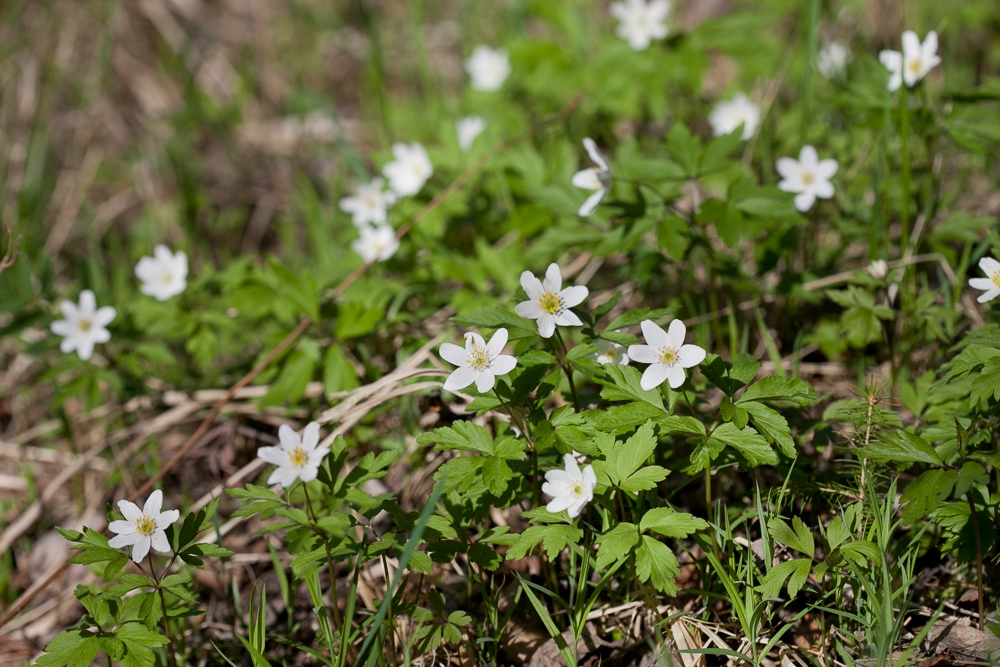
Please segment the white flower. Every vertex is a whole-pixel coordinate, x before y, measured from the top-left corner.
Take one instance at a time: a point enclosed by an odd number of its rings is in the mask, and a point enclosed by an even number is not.
[[[566,510],[571,518],[579,516],[586,504],[593,499],[593,493],[597,482],[595,473],[592,465],[588,465],[581,471],[579,464],[572,454],[564,454],[565,470],[556,469],[548,471],[545,475],[546,482],[542,485],[542,492],[554,498],[546,506],[547,512],[556,513]]]
[[[890,50],[884,50],[879,53],[879,61],[887,68],[891,75],[888,84],[889,91],[896,91],[904,82],[909,88],[913,87],[941,62],[941,58],[937,55],[938,39],[935,31],[930,31],[922,44],[914,31],[905,31],[902,35],[902,52]]]
[[[522,317],[536,320],[539,333],[543,338],[549,338],[554,334],[556,326],[582,326],[583,322],[569,309],[582,303],[590,293],[586,286],[576,286],[562,289],[562,276],[557,263],[551,263],[547,269],[544,282],[539,281],[530,271],[525,271],[521,274],[520,281],[529,299],[515,306],[515,312]]]
[[[398,249],[400,244],[395,231],[392,227],[386,224],[376,226],[364,225],[359,228],[359,238],[351,242],[352,249],[359,254],[366,263],[384,261],[392,257]]]
[[[615,342],[604,340],[597,340],[596,345],[601,349],[592,356],[599,364],[609,364],[621,366],[627,366],[630,360],[625,347]]]
[[[669,325],[667,332],[650,320],[641,321],[641,327],[647,345],[632,345],[627,349],[630,359],[643,363],[651,364],[642,375],[640,386],[645,390],[653,389],[668,379],[670,388],[676,389],[685,382],[684,368],[691,368],[701,363],[706,357],[706,351],[697,345],[683,343],[687,329],[681,320],[675,319]]]
[[[869,263],[867,270],[870,275],[877,280],[883,280],[886,278],[889,269],[888,264],[883,258],[878,260],[875,260]]]
[[[743,124],[742,139],[747,140],[753,136],[760,121],[761,114],[760,107],[752,102],[745,94],[739,93],[730,100],[717,103],[707,119],[712,127],[715,137],[728,134],[734,131]]]
[[[154,249],[154,257],[145,256],[140,259],[134,270],[136,276],[142,283],[140,290],[143,294],[154,297],[159,301],[164,301],[183,292],[186,287],[186,277],[188,273],[188,264],[186,255],[182,250],[173,255],[165,245],[157,245]]]
[[[416,142],[409,144],[397,143],[392,146],[391,150],[396,160],[385,165],[382,171],[383,175],[389,180],[390,187],[398,196],[405,196],[417,194],[426,182],[433,174],[433,168],[426,151],[420,143]]]
[[[848,63],[852,60],[852,55],[847,46],[840,42],[835,41],[827,44],[818,52],[816,59],[816,67],[819,73],[824,77],[828,79],[833,79],[841,77],[845,74]]]
[[[127,500],[118,501],[118,507],[125,519],[113,521],[109,524],[109,529],[116,534],[108,543],[111,548],[119,548],[132,545],[132,560],[136,563],[140,563],[148,553],[151,547],[161,553],[169,552],[171,548],[164,530],[179,519],[180,514],[178,510],[161,511],[162,501],[162,492],[156,489],[149,497],[141,510],[137,505]]]
[[[268,485],[277,483],[287,488],[297,479],[305,483],[312,481],[316,478],[320,464],[329,452],[328,447],[318,448],[320,429],[318,422],[310,422],[305,428],[301,437],[287,424],[280,425],[279,434],[280,447],[271,446],[258,448],[257,455],[266,462],[278,466],[267,480]]]
[[[500,354],[508,341],[508,331],[504,328],[499,328],[487,344],[480,334],[470,332],[465,334],[466,343],[465,348],[449,343],[444,343],[439,350],[440,357],[459,368],[451,373],[444,384],[444,389],[448,391],[460,390],[474,383],[480,393],[485,393],[494,387],[496,376],[505,375],[515,368],[516,360],[513,356]]]
[[[778,188],[785,192],[798,193],[794,199],[795,208],[801,212],[807,212],[813,205],[817,197],[824,199],[833,198],[835,189],[830,180],[837,171],[838,163],[833,159],[819,160],[815,147],[805,144],[800,151],[799,160],[787,157],[778,158],[775,168],[784,179],[778,183]]]
[[[507,51],[503,49],[493,49],[484,45],[476,46],[471,55],[465,62],[465,68],[471,79],[471,87],[477,91],[491,92],[500,89],[511,70]]]
[[[599,150],[593,140],[588,137],[583,139],[583,144],[591,159],[597,166],[576,172],[572,178],[572,184],[579,188],[596,191],[579,207],[578,214],[585,217],[591,214],[606,195],[610,189],[612,181],[610,168],[604,156]]]
[[[647,4],[646,0],[627,0],[610,4],[609,12],[620,21],[616,31],[618,36],[627,41],[632,49],[639,51],[646,49],[653,39],[661,39],[667,36],[668,32],[666,21],[670,8],[669,0],[652,0]]]
[[[107,306],[97,309],[95,295],[91,290],[84,290],[80,293],[79,305],[67,300],[61,302],[60,307],[65,319],[54,321],[51,325],[51,332],[63,337],[60,347],[61,351],[66,354],[76,350],[81,360],[90,360],[96,343],[107,343],[110,339],[110,332],[105,328],[116,316],[115,307]]]
[[[1000,262],[991,257],[984,257],[979,261],[979,266],[988,277],[986,278],[974,278],[969,281],[970,286],[976,289],[985,290],[984,294],[980,295],[977,300],[980,303],[985,303],[1000,296]]]
[[[485,119],[480,116],[469,116],[458,119],[456,123],[456,131],[460,148],[464,152],[468,152],[471,148],[474,141],[487,127],[487,123]]]
[[[383,225],[387,223],[387,210],[396,200],[396,196],[393,192],[384,190],[384,180],[380,177],[376,177],[367,185],[359,184],[356,189],[354,195],[340,200],[339,205],[341,210],[352,215],[352,223],[359,227],[366,224]]]

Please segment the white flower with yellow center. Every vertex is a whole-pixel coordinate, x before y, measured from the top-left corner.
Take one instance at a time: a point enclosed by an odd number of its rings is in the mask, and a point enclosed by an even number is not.
[[[142,283],[140,290],[143,294],[154,297],[159,301],[164,301],[182,293],[186,287],[186,278],[188,274],[188,263],[186,253],[179,251],[174,255],[165,245],[155,245],[153,257],[145,256],[140,259],[134,270],[136,276]]]
[[[776,165],[777,172],[784,178],[778,183],[778,188],[783,191],[797,194],[794,200],[795,208],[801,212],[806,212],[814,205],[816,198],[828,199],[834,197],[835,189],[830,180],[838,169],[838,162],[833,159],[819,160],[815,147],[806,144],[800,151],[799,160],[787,157],[778,158]]]
[[[376,177],[368,184],[359,184],[352,196],[341,199],[339,205],[341,210],[352,215],[352,222],[359,227],[366,224],[382,225],[387,224],[387,210],[396,200],[396,196],[393,192],[384,190],[384,180],[380,177]]]
[[[513,356],[501,354],[508,340],[508,331],[504,328],[499,328],[487,344],[478,333],[469,332],[465,334],[466,343],[464,348],[450,343],[444,343],[439,350],[440,356],[446,361],[459,367],[448,376],[443,388],[448,391],[458,391],[474,383],[480,393],[488,392],[494,387],[496,376],[506,375],[516,367],[516,360]]]
[[[376,226],[364,225],[359,228],[359,238],[351,242],[352,249],[359,254],[366,263],[385,261],[392,257],[398,249],[400,244],[395,231],[391,226],[385,224]]]
[[[483,44],[475,48],[470,56],[465,62],[465,68],[470,77],[470,85],[474,90],[486,92],[499,90],[510,73],[511,68],[507,51],[503,49],[493,49]]]
[[[305,483],[315,479],[320,465],[329,452],[328,447],[318,448],[320,429],[318,422],[311,422],[305,428],[301,436],[286,424],[281,425],[278,432],[280,447],[269,446],[258,448],[258,457],[269,463],[277,466],[268,479],[267,484],[279,484],[287,489],[297,478]]]
[[[581,205],[577,214],[584,217],[592,213],[610,190],[612,179],[610,168],[605,158],[592,139],[588,138],[583,138],[583,144],[590,158],[597,166],[576,172],[572,178],[572,184],[579,188],[596,191]]]
[[[984,290],[984,293],[977,298],[978,303],[985,303],[1000,296],[1000,262],[991,257],[984,257],[979,261],[979,266],[988,277],[986,278],[974,278],[969,281],[970,286],[976,289]]]
[[[461,118],[456,121],[456,132],[460,149],[464,152],[468,152],[471,148],[475,139],[487,128],[487,122],[482,116],[469,116]]]
[[[85,361],[90,359],[96,344],[109,342],[111,333],[105,327],[117,317],[115,307],[108,306],[97,308],[95,294],[90,290],[83,290],[79,297],[79,305],[67,300],[61,302],[60,307],[65,319],[52,322],[51,331],[63,338],[59,349],[65,354],[76,351],[80,359]]]
[[[847,66],[852,59],[852,55],[847,46],[840,42],[834,41],[825,45],[818,53],[816,59],[816,68],[823,78],[832,79],[842,78],[846,73]]]
[[[641,321],[641,327],[647,345],[631,345],[628,349],[629,358],[638,362],[650,364],[642,375],[640,386],[645,390],[653,389],[667,380],[672,389],[679,388],[685,381],[684,369],[696,366],[706,358],[706,351],[698,345],[684,344],[686,328],[682,320],[676,319],[670,323],[667,332],[650,320]]]
[[[140,563],[148,553],[151,547],[161,553],[169,552],[171,548],[164,530],[179,519],[180,514],[178,510],[161,511],[162,501],[162,492],[156,489],[148,498],[142,509],[130,501],[124,500],[119,501],[118,506],[125,520],[111,521],[108,529],[117,534],[108,543],[111,548],[119,548],[132,545],[132,560],[136,563]]]
[[[542,492],[554,498],[546,506],[547,512],[556,513],[566,510],[571,518],[579,516],[586,504],[592,500],[597,481],[593,466],[588,464],[583,470],[572,454],[564,454],[565,470],[556,469],[548,471],[545,475],[546,482],[542,485]]]
[[[586,286],[576,286],[562,289],[562,276],[557,263],[551,263],[547,269],[544,282],[540,281],[529,270],[521,273],[520,282],[529,300],[517,304],[514,311],[522,317],[536,320],[539,334],[544,338],[550,338],[555,332],[555,326],[582,326],[582,322],[577,315],[569,310],[583,302],[590,292]]]
[[[646,50],[653,39],[661,39],[667,36],[668,32],[666,21],[670,8],[669,0],[652,0],[648,3],[644,0],[624,0],[626,1],[612,3],[609,8],[609,12],[620,22],[616,30],[617,35],[628,42],[632,49],[638,51]]]
[[[907,87],[912,88],[929,73],[932,69],[941,63],[941,58],[937,55],[938,43],[938,37],[935,31],[930,31],[922,44],[914,31],[905,31],[901,37],[902,51],[884,50],[879,53],[879,60],[891,74],[888,84],[888,91],[895,91],[905,82]]]
[[[627,366],[630,360],[625,347],[615,342],[604,340],[599,340],[595,343],[600,349],[592,356],[599,364],[610,364],[620,366]]]
[[[739,93],[730,100],[717,103],[707,118],[715,136],[730,134],[742,125],[743,129],[741,136],[743,140],[749,140],[754,134],[760,122],[761,114],[760,107],[752,102],[745,94]]]
[[[397,195],[402,196],[415,195],[421,190],[426,182],[433,174],[433,168],[425,148],[418,142],[414,142],[408,145],[401,143],[394,144],[391,149],[395,160],[385,165],[382,171],[383,175],[388,179],[391,190]]]

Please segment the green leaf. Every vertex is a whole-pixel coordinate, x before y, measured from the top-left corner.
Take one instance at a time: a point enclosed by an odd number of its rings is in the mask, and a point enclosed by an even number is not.
[[[787,401],[803,406],[811,405],[816,400],[816,393],[809,383],[799,378],[778,376],[768,376],[749,386],[737,402],[737,405],[742,405],[747,402],[754,401]]]
[[[827,540],[829,544],[829,550],[831,551],[847,540],[852,537],[852,533],[842,517],[837,515],[827,528]]]
[[[724,421],[733,423],[737,428],[742,429],[747,425],[749,416],[747,410],[742,407],[738,407],[734,406],[729,396],[723,396],[720,406],[720,410]]]
[[[101,643],[100,638],[87,630],[76,628],[62,631],[54,637],[45,648],[45,652],[34,664],[39,667],[60,667],[68,663],[70,667],[88,667],[101,649]]]
[[[989,484],[990,478],[987,474],[985,469],[980,463],[973,461],[966,461],[958,472],[958,477],[956,481],[954,490],[956,499],[966,494],[970,488],[975,485],[984,485]]]
[[[475,481],[478,472],[485,461],[485,457],[473,456],[459,456],[443,464],[434,475],[435,480],[446,480],[445,490],[449,492],[456,490],[462,493],[466,492]]]
[[[509,548],[506,556],[506,560],[518,560],[524,558],[536,545],[541,544],[550,560],[556,558],[569,543],[579,543],[583,535],[583,531],[575,526],[564,524],[553,524],[531,527],[521,534],[517,542]]]
[[[380,307],[370,307],[360,302],[352,302],[341,306],[338,310],[335,333],[336,340],[345,340],[362,336],[372,331],[384,318],[384,309]]]
[[[599,543],[597,558],[597,564],[598,568],[604,568],[627,556],[639,541],[640,536],[635,524],[622,522],[603,535],[597,538]]]
[[[770,447],[765,439],[753,429],[749,427],[741,430],[731,423],[725,423],[718,426],[706,442],[709,447],[719,444],[725,445],[737,450],[753,467],[763,464],[774,465],[778,463],[778,456]]]
[[[489,490],[494,496],[500,496],[506,491],[509,480],[513,477],[509,466],[503,458],[496,456],[490,456],[485,458],[482,469],[483,482]]]
[[[614,458],[609,460],[614,467],[617,479],[622,482],[627,479],[637,470],[646,463],[651,454],[655,451],[657,440],[653,432],[652,422],[647,422],[637,430],[635,434],[623,444],[618,443],[614,450]]]
[[[439,428],[432,431],[421,434],[417,439],[418,444],[425,445],[435,444],[435,450],[460,450],[478,452],[484,454],[491,455],[495,454],[492,437],[486,429],[469,421],[456,421],[452,427]]]
[[[902,512],[902,519],[904,524],[911,525],[935,509],[939,503],[945,500],[951,493],[959,476],[957,471],[936,469],[925,471],[915,480],[906,486],[901,497],[901,503],[907,503]]]
[[[652,508],[644,514],[640,523],[640,531],[651,530],[667,537],[683,538],[695,532],[709,528],[708,523],[687,513],[681,513],[666,507]]]
[[[839,547],[842,555],[849,559],[856,564],[860,566],[865,566],[866,560],[873,564],[878,564],[881,560],[881,551],[877,545],[869,541],[855,541],[844,544]]]
[[[774,517],[768,523],[768,531],[777,541],[806,555],[811,559],[815,553],[815,545],[813,536],[810,530],[798,517],[794,517],[792,523],[794,529],[789,527],[781,518]]]
[[[763,578],[760,585],[756,588],[765,599],[778,597],[781,589],[787,580],[788,593],[790,598],[794,598],[806,582],[812,565],[811,559],[796,559],[791,561],[783,562],[771,568]]]
[[[641,375],[638,370],[630,366],[620,367],[605,365],[604,370],[604,376],[593,378],[596,382],[604,386],[601,392],[601,398],[612,401],[642,401],[658,409],[664,410],[662,401],[659,392],[643,390],[640,385]]]
[[[776,444],[783,454],[790,458],[794,458],[796,454],[795,447],[788,424],[784,416],[764,404],[753,401],[741,402],[738,409],[744,409],[748,414],[753,425],[768,442]]]
[[[641,582],[651,581],[656,590],[666,595],[672,596],[677,594],[676,578],[679,573],[679,564],[673,552],[664,544],[650,536],[643,536],[641,542],[636,550],[636,573]]]
[[[932,446],[920,437],[900,429],[893,429],[882,434],[881,438],[876,438],[871,441],[868,446],[858,448],[854,451],[860,457],[882,462],[891,461],[895,462],[926,463],[937,466],[945,465],[940,456]]]
[[[533,320],[523,318],[510,311],[494,307],[488,307],[463,315],[453,317],[452,321],[464,327],[479,327],[493,329],[501,327],[526,329],[532,332],[538,331]]]
[[[650,465],[642,468],[632,474],[618,486],[620,489],[627,492],[636,492],[655,488],[658,483],[664,480],[670,471],[658,465]]]

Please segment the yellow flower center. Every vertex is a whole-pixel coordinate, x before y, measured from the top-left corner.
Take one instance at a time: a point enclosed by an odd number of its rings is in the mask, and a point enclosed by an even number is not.
[[[161,277],[161,282],[165,283],[163,284],[168,284],[172,282],[173,278],[172,274],[168,272],[164,272]]]
[[[670,367],[677,363],[678,359],[677,349],[671,347],[663,347],[659,349],[660,361],[663,365]]]
[[[572,488],[572,494],[576,496],[581,496],[584,492],[582,484],[576,481]]]
[[[468,366],[478,372],[484,371],[489,367],[490,361],[488,351],[481,347],[477,346],[469,353],[468,360]]]
[[[996,286],[1000,288],[1000,270],[998,270],[992,274],[991,279]]]
[[[289,455],[290,462],[295,466],[299,467],[304,466],[308,459],[308,454],[299,446],[295,446]]]
[[[156,523],[154,519],[148,516],[140,516],[135,522],[137,532],[142,535],[147,536],[151,535],[156,529]]]
[[[554,314],[562,310],[562,301],[560,297],[557,293],[546,291],[541,296],[538,301],[544,311],[549,314]]]
[[[807,185],[811,184],[814,180],[814,176],[812,172],[803,172],[801,175],[801,179],[803,183]]]
[[[922,61],[919,57],[914,59],[910,60],[907,64],[908,69],[912,72],[917,74],[921,69],[922,65]]]
[[[91,321],[87,319],[80,319],[77,324],[78,328],[83,332],[87,332],[91,329],[92,325]]]

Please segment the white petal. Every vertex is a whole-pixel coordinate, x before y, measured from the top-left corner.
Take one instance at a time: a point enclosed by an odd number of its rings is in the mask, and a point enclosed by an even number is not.
[[[583,144],[590,158],[594,162],[604,171],[608,171],[609,167],[603,155],[597,147],[594,141],[591,138],[587,137],[583,139]]]
[[[74,333],[77,329],[67,320],[56,320],[50,325],[50,329],[54,334],[65,337]]]
[[[95,341],[89,337],[79,337],[75,340],[75,344],[78,356],[81,360],[85,361],[89,360],[92,356],[95,344]]]
[[[305,452],[310,452],[314,450],[318,444],[320,433],[320,425],[316,422],[310,422],[305,428],[302,435],[302,447]]]
[[[530,271],[525,271],[521,273],[520,282],[528,298],[533,301],[537,301],[542,295],[544,291],[542,284]]]
[[[556,468],[545,473],[544,478],[549,482],[555,484],[572,484],[573,478],[564,470]]]
[[[629,358],[641,363],[656,363],[659,359],[658,349],[648,345],[634,345],[628,346],[627,354]]]
[[[801,212],[807,212],[814,204],[816,197],[812,191],[806,191],[798,194],[794,199],[794,204],[797,210]]]
[[[131,502],[126,500],[122,500],[118,502],[118,507],[126,521],[133,522],[142,517],[143,513],[138,506]]]
[[[599,177],[598,170],[594,168],[589,168],[576,172],[572,177],[571,182],[575,187],[588,190],[598,190],[603,187]]]
[[[88,289],[81,292],[79,296],[79,311],[87,316],[92,316],[96,308],[96,300],[94,292]]]
[[[283,449],[290,451],[296,447],[301,446],[301,440],[298,434],[287,424],[282,424],[279,428],[278,436]]]
[[[108,526],[109,530],[118,534],[128,534],[136,532],[135,522],[119,520],[114,520]]]
[[[141,536],[138,532],[133,532],[129,533],[124,533],[117,535],[109,540],[108,545],[112,548],[120,548],[134,545]]]
[[[574,482],[582,479],[582,474],[578,463],[572,454],[564,454],[564,464],[566,472]]]
[[[932,30],[928,32],[922,45],[921,51],[924,61],[928,61],[935,57],[938,49],[938,36],[936,31]]]
[[[551,513],[558,513],[572,506],[575,499],[569,495],[562,495],[556,497],[546,505],[546,510]]]
[[[314,465],[310,465],[306,464],[302,469],[299,474],[300,481],[307,483],[313,481],[317,477],[318,471],[318,466]]]
[[[685,368],[696,366],[706,359],[706,351],[698,345],[688,344],[680,347],[678,351],[678,360],[680,365]]]
[[[879,53],[879,60],[891,73],[897,73],[901,71],[903,63],[903,57],[900,52],[889,50],[884,50]]]
[[[811,171],[815,171],[815,168],[818,162],[818,155],[816,149],[811,145],[805,145],[800,149],[799,162],[802,168]]]
[[[573,286],[562,290],[559,295],[564,307],[569,308],[575,307],[584,301],[589,294],[588,288],[584,286]]]
[[[268,485],[277,483],[286,488],[290,486],[298,477],[299,469],[290,465],[277,468],[268,479]]]
[[[154,517],[160,514],[162,506],[162,492],[157,488],[148,498],[143,508],[143,513],[145,516]]]
[[[551,338],[555,332],[555,320],[554,316],[548,313],[544,313],[536,320],[539,334],[543,338]]]
[[[663,329],[651,320],[643,320],[640,325],[646,342],[649,346],[657,349],[671,345],[669,336]],[[631,347],[629,353],[632,356]],[[637,357],[631,357],[634,358],[638,360]]]
[[[834,176],[838,170],[838,162],[834,159],[825,159],[818,162],[816,166],[815,173],[817,178],[828,180]]]
[[[580,515],[584,507],[586,506],[587,500],[584,496],[575,500],[572,505],[568,509],[568,517],[575,518]]]
[[[817,179],[817,180],[813,185],[812,191],[816,197],[823,199],[829,199],[833,197],[835,193],[835,186],[828,180]]]
[[[1000,271],[1000,262],[992,257],[988,256],[985,256],[979,260],[979,267],[990,279],[996,272]]]
[[[684,343],[686,335],[686,327],[681,319],[675,319],[670,322],[667,333],[668,339],[668,346],[678,350]]]
[[[537,319],[547,313],[542,308],[539,302],[536,300],[534,301],[527,301],[521,302],[515,306],[515,311],[519,316],[530,319]]]
[[[801,170],[799,163],[794,158],[786,157],[781,157],[776,162],[776,170],[784,179],[796,179],[798,176]]]
[[[157,551],[163,553],[169,552],[171,548],[170,544],[163,530],[156,530],[151,537],[151,547]]]
[[[151,540],[149,536],[140,535],[133,546],[132,553],[132,560],[137,563],[140,563],[148,553],[151,545]]]
[[[921,44],[918,36],[912,31],[908,30],[903,32],[901,39],[902,51],[904,59],[907,60],[914,58],[919,58],[921,55]]]
[[[447,391],[455,391],[463,389],[467,387],[476,381],[476,372],[470,368],[462,366],[458,368],[449,375],[443,387]]]
[[[161,513],[155,518],[157,527],[163,529],[171,525],[179,520],[180,513],[179,510],[169,510]]]
[[[495,382],[495,377],[493,372],[489,370],[485,370],[476,374],[475,382],[477,390],[481,393],[486,393],[493,389]]]
[[[597,483],[596,475],[592,465],[587,465],[583,470],[583,480],[591,494],[591,500],[592,498],[592,492]]]
[[[683,385],[686,377],[683,369],[680,364],[675,364],[667,369],[667,378],[669,385],[673,390]]]
[[[654,363],[647,367],[642,376],[640,383],[641,388],[645,390],[650,390],[655,388],[662,384],[668,377],[668,368],[662,364]]]
[[[466,351],[463,347],[450,343],[444,343],[439,349],[439,356],[446,361],[454,365],[459,366],[463,365],[467,360],[468,356]]]
[[[995,298],[1000,295],[1000,286],[995,288],[980,295],[980,297],[976,300],[980,303],[985,303]]]
[[[591,215],[603,199],[607,192],[607,190],[602,188],[588,197],[578,210],[578,216],[585,217]]]
[[[267,446],[258,448],[257,452],[257,456],[266,462],[278,466],[287,465],[289,462],[289,457],[287,451],[280,447]]]
[[[466,350],[470,353],[476,348],[486,348],[486,344],[485,341],[481,335],[475,332],[468,332],[465,334],[466,342]]]
[[[499,328],[493,335],[486,346],[487,351],[491,359],[501,354],[508,341],[508,332],[506,328]]]
[[[554,317],[554,323],[559,326],[581,326],[584,324],[577,315],[571,311],[565,310]]]
[[[562,284],[562,278],[559,266],[555,263],[551,263],[547,268],[543,284],[544,290],[557,294],[560,292]]]
[[[67,320],[73,322],[78,318],[78,309],[76,304],[68,300],[63,300],[59,306],[61,311],[66,319]]]
[[[319,466],[328,454],[330,451],[328,447],[324,447],[313,450],[308,456],[308,466]]]
[[[495,375],[500,376],[505,375],[513,370],[516,366],[516,358],[509,355],[499,355],[491,362],[490,369]]]
[[[995,283],[989,278],[974,278],[969,280],[969,284],[972,288],[980,290],[989,290],[998,289]]]

